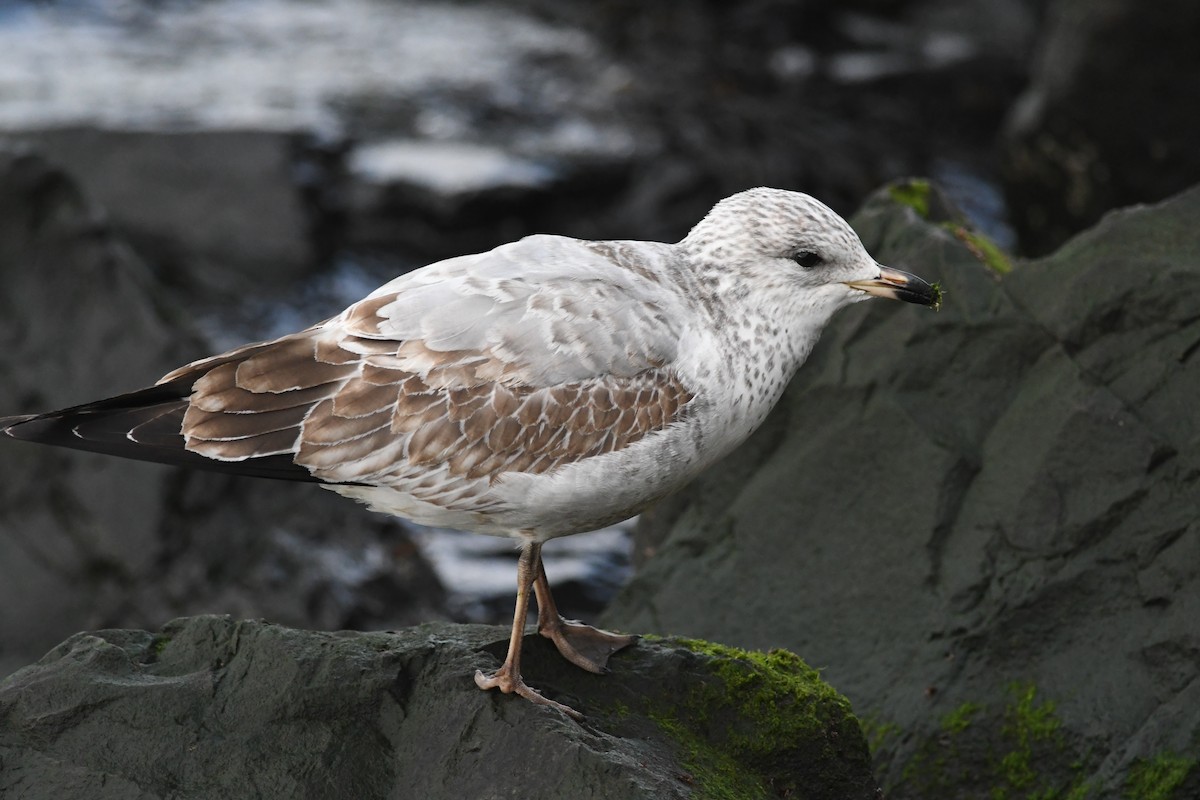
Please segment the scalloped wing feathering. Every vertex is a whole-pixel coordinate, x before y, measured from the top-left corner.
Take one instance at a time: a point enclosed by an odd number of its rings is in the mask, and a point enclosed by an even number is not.
[[[672,371],[681,333],[672,327],[670,311],[651,298],[654,276],[632,272],[584,243],[560,237],[534,236],[483,254],[443,261],[394,280],[334,318],[302,332],[194,363],[163,377],[162,382],[196,377],[183,425],[187,449],[212,458],[233,461],[287,453],[323,481],[387,484],[434,502],[469,505],[479,488],[509,471],[542,473],[568,463],[620,449],[680,419],[693,395]]]

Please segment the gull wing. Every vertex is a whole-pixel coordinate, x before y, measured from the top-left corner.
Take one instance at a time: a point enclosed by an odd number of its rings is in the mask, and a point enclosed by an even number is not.
[[[442,353],[460,351],[484,353],[511,371],[504,377],[544,386],[608,375],[627,377],[675,361],[680,337],[674,294],[659,290],[665,275],[654,267],[670,262],[671,248],[651,242],[595,243],[539,234],[482,254],[447,260],[401,277],[384,286],[341,316],[338,321],[348,333],[369,339],[421,342],[426,349]]]
[[[429,498],[470,494],[468,483],[489,482],[510,471],[542,473],[577,460],[620,449],[680,419],[693,395],[672,370],[681,337],[671,293],[659,291],[653,261],[671,258],[667,245],[587,243],[561,237],[534,236],[485,253],[443,261],[396,279],[326,322],[273,341],[251,345],[174,370],[149,390],[16,423],[9,435],[38,440],[36,425],[57,430],[52,442],[121,455],[180,463],[297,479],[389,485]]]

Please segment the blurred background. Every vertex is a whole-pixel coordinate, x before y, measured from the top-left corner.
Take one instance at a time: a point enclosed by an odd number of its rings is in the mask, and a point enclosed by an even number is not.
[[[884,181],[912,175],[929,176],[984,234],[1021,257],[1044,255],[1115,207],[1161,199],[1200,180],[1200,47],[1200,4],[1169,0],[1149,5],[1128,0],[753,0],[749,2],[297,0],[3,0],[0,4],[0,323],[0,414],[46,410],[138,388],[184,361],[312,324],[406,269],[543,231],[588,238],[679,239],[720,197],[755,185],[808,191],[847,216]],[[511,606],[514,555],[506,542],[413,529],[312,489],[11,445],[0,457],[0,676],[33,660],[73,631],[101,627],[153,627],[177,615],[221,612],[317,628],[389,628],[437,618],[502,621]],[[625,530],[553,542],[545,555],[567,613],[593,618],[630,573],[631,545]]]

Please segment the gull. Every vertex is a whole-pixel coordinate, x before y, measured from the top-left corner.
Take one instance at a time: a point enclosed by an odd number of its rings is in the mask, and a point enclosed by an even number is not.
[[[582,715],[525,684],[520,657],[531,592],[537,600],[537,629],[567,660],[589,672],[605,673],[610,655],[634,643],[637,637],[601,630],[559,615],[542,562],[542,546],[549,539],[596,529],[630,517],[685,484],[740,444],[763,422],[837,310],[875,295],[937,308],[941,290],[914,275],[877,264],[848,224],[824,204],[803,193],[758,187],[722,199],[680,242],[590,241],[539,233],[482,253],[442,260],[395,278],[337,315],[304,330],[186,364],[142,390],[54,412],[0,419],[0,429],[14,438],[145,460],[279,479],[310,481],[380,511],[424,524],[512,538],[520,545],[515,611],[506,659],[497,671],[475,673],[477,686],[514,694],[581,720]]]

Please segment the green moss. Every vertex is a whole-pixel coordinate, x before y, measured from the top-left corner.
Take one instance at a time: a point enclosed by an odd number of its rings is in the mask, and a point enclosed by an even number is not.
[[[1085,800],[1092,794],[1092,784],[1081,781],[1077,781],[1064,797],[1064,800]]]
[[[667,713],[656,713],[649,716],[679,747],[682,766],[689,770],[696,790],[696,796],[705,800],[741,800],[769,796],[769,791],[761,777],[746,770],[731,754],[710,744],[685,723]]]
[[[872,716],[867,718],[860,718],[859,723],[867,742],[870,751],[874,756],[887,744],[890,739],[900,733],[900,729],[897,724],[890,722],[885,723]]]
[[[911,208],[923,219],[929,219],[931,186],[928,180],[920,179],[911,179],[906,181],[894,183],[888,187],[889,194],[893,201]]]
[[[971,702],[964,703],[939,718],[939,735],[930,736],[901,771],[901,782],[909,787],[907,794],[918,796],[957,796],[988,797],[992,800],[1084,800],[1094,793],[1094,788],[1083,780],[1087,758],[1069,748],[1054,702],[1039,697],[1036,685],[1026,682],[1015,682],[1006,687],[1009,698],[1002,710]]]
[[[933,219],[934,209],[934,191],[931,183],[924,179],[911,179],[890,184],[886,189],[893,202],[910,208],[923,219],[948,231],[967,247],[974,257],[994,272],[1002,276],[1013,270],[1013,261],[998,245],[985,235],[973,229],[962,215],[950,209],[937,208],[938,220]],[[936,311],[942,300],[941,287],[935,284],[935,301],[932,306]]]
[[[930,306],[932,310],[937,311],[939,310],[944,298],[944,291],[941,286],[940,282],[935,282],[931,285],[933,297],[933,301]]]
[[[702,698],[706,707],[714,702],[725,703],[735,696],[740,715],[756,723],[752,732],[735,730],[730,732],[730,743],[750,757],[777,752],[780,741],[795,741],[820,731],[831,712],[850,715],[849,704],[841,695],[821,680],[818,672],[793,653],[777,649],[766,653],[742,650],[697,640],[679,640],[684,647],[713,657],[714,674],[725,685],[719,695]]]
[[[981,705],[967,701],[941,718],[941,728],[948,733],[953,734],[961,733],[970,726],[972,717],[984,709]]]
[[[1021,789],[1031,786],[1037,777],[1032,764],[1034,745],[1051,739],[1059,730],[1061,723],[1055,715],[1055,705],[1052,701],[1036,702],[1037,688],[1031,683],[1012,683],[1008,689],[1017,701],[1006,708],[1004,732],[1015,741],[1015,747],[1000,760],[1001,773],[1011,788]]]
[[[902,794],[925,797],[957,796],[988,797],[994,800],[1086,800],[1099,794],[1099,782],[1084,780],[1086,772],[1097,763],[1094,755],[1072,746],[1053,701],[1042,696],[1034,683],[1016,682],[1007,685],[1008,700],[1000,710],[967,701],[940,718],[940,735],[931,737],[902,770],[901,779],[908,787]],[[1122,796],[1127,800],[1182,800],[1185,781],[1194,776],[1200,759],[1167,752],[1154,758],[1135,762],[1129,771]]]
[[[710,678],[692,690],[682,707],[652,709],[649,715],[661,729],[679,744],[683,763],[695,779],[698,798],[738,798],[788,795],[804,790],[795,784],[794,764],[841,764],[842,754],[854,751],[854,737],[862,737],[847,700],[821,680],[818,672],[789,651],[752,652],[692,639],[674,640],[695,653],[706,656],[705,668]],[[861,750],[864,767],[868,759],[864,742]]]
[[[150,654],[149,658],[153,660],[157,660],[165,650],[171,641],[173,636],[165,635],[160,633],[154,636],[150,643],[149,648]]]
[[[1007,274],[1012,271],[1013,266],[1010,258],[990,238],[962,224],[955,222],[944,222],[940,226],[949,231],[964,244],[974,257],[994,272],[1001,275]]]
[[[1124,796],[1130,800],[1173,800],[1175,789],[1180,786],[1197,763],[1196,759],[1168,753],[1164,753],[1149,760],[1138,760],[1131,768],[1127,777]]]

